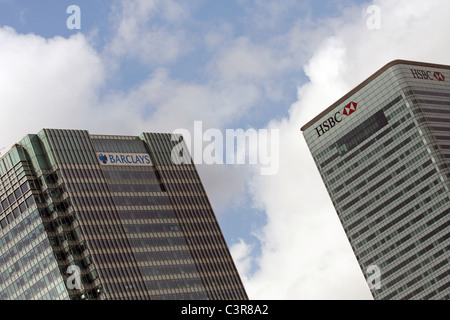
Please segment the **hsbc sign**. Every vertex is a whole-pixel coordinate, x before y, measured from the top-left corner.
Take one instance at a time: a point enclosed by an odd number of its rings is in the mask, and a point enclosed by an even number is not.
[[[410,69],[414,78],[417,79],[421,79],[433,81],[445,81],[445,76],[440,72],[434,72],[425,70],[415,69]]]
[[[357,108],[357,103],[353,102],[350,102],[349,104],[345,106],[342,112],[340,111],[336,112],[333,116],[329,118],[317,127],[315,128],[319,138],[321,136],[333,128],[339,123],[343,120],[343,116],[349,116],[355,112]]]

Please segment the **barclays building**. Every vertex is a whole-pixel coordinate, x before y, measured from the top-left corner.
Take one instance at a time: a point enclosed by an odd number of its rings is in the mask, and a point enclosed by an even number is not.
[[[27,135],[0,159],[0,300],[63,299],[104,299],[169,300],[204,299],[214,300],[247,299],[246,293],[194,164],[174,164],[171,160],[171,153],[175,145],[183,144],[181,137],[170,134],[144,133],[139,136],[90,135],[87,131],[45,129],[36,134]]]

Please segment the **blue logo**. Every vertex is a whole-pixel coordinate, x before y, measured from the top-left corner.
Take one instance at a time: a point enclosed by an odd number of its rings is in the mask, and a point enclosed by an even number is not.
[[[107,164],[108,163],[108,159],[106,155],[100,154],[99,156],[99,160],[104,164]]]
[[[147,166],[152,164],[149,154],[141,154],[133,153],[129,154],[123,153],[97,153],[97,156],[101,165],[134,165]]]

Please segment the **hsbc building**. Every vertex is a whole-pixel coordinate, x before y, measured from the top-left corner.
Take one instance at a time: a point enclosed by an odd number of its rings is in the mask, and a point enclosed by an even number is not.
[[[386,65],[302,127],[303,134],[364,275],[368,281],[370,276],[366,271],[375,265],[380,269],[381,286],[370,290],[375,299],[450,299],[450,263],[449,257],[450,242],[450,66],[400,60],[396,60]]]

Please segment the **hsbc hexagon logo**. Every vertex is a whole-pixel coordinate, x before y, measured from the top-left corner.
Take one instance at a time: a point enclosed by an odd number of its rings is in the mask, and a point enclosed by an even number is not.
[[[442,73],[438,72],[435,72],[434,74],[434,78],[438,80],[439,81],[445,81],[445,77]]]
[[[349,116],[355,112],[358,104],[355,102],[350,102],[349,104],[345,106],[342,112],[342,114],[340,111],[336,112],[333,116],[329,118],[317,127],[315,128],[319,138],[321,136],[333,128],[339,123],[342,121],[342,115]]]
[[[346,106],[344,107],[343,114],[347,116],[348,116],[355,112],[357,107],[357,103],[353,102],[350,103]]]

